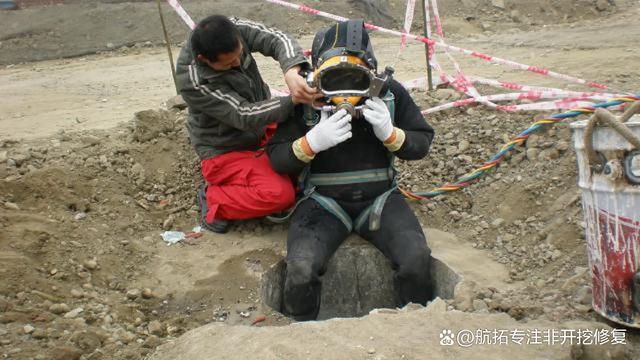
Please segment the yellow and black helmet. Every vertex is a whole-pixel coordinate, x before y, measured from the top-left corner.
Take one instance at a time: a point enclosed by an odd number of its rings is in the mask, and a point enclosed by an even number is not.
[[[361,102],[363,98],[378,96],[386,85],[390,81],[393,71],[389,72],[385,71],[385,75],[378,77],[376,73],[377,67],[377,61],[374,55],[369,36],[361,19],[357,19],[335,24],[318,32],[314,39],[312,47],[312,63],[314,70],[310,78],[311,85],[319,89],[323,95],[336,105],[348,103],[354,106]]]

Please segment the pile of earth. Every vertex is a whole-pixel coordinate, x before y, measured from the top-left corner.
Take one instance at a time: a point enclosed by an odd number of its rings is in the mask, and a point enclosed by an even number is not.
[[[162,31],[155,1],[120,1],[106,0],[89,2],[77,0],[65,0],[49,6],[34,6],[52,3],[47,1],[25,2],[26,7],[21,10],[0,12],[0,64],[6,64],[78,56],[128,47],[138,47],[163,44]],[[534,27],[600,18],[628,8],[632,4],[631,0],[528,1],[524,0],[441,1],[440,7],[447,35],[455,37],[480,32],[498,32],[508,29],[518,28],[524,30]],[[196,21],[210,14],[217,13],[251,19],[286,31],[294,35],[311,34],[327,24],[327,20],[257,0],[244,1],[239,6],[237,1],[223,0],[214,2],[199,0],[185,0],[182,5]],[[297,2],[315,8],[347,17],[362,17],[371,22],[399,30],[404,21],[405,1],[360,0],[340,1],[328,1],[306,0]],[[186,39],[188,28],[167,4],[163,6],[171,43],[181,43]],[[422,13],[418,7],[412,31],[421,34],[422,24]]]

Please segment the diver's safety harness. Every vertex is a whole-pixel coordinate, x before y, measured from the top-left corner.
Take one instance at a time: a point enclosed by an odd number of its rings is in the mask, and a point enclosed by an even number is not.
[[[293,213],[300,203],[310,198],[315,200],[321,206],[341,221],[351,233],[354,229],[358,233],[362,232],[364,224],[368,221],[368,230],[374,231],[379,229],[382,212],[387,199],[398,187],[394,165],[395,156],[389,151],[390,164],[388,168],[383,168],[334,173],[311,173],[308,164],[299,176],[298,183],[304,194],[288,212],[284,217],[267,216],[271,222],[281,223],[287,220]],[[372,204],[360,213],[356,219],[352,219],[342,207],[332,198],[319,194],[316,190],[316,186],[324,186],[354,184],[359,184],[380,181],[390,181],[391,185],[389,189],[375,198]],[[395,111],[395,97],[389,90],[383,100],[388,108],[393,122]],[[310,128],[317,124],[317,120],[306,118],[306,124]]]

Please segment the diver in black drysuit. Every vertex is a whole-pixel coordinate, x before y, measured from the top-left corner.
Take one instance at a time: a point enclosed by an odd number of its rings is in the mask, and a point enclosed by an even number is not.
[[[329,259],[349,234],[347,227],[337,218],[313,199],[305,199],[295,210],[292,216],[287,240],[286,275],[283,304],[283,312],[299,320],[312,320],[316,318],[320,303],[320,278]],[[432,299],[432,280],[430,274],[430,251],[420,224],[404,198],[398,191],[394,191],[386,201],[382,212],[379,231],[371,231],[365,225],[359,235],[374,245],[392,262],[397,305],[402,306],[410,302],[423,304]],[[352,119],[352,138],[328,150],[318,153],[310,163],[310,173],[333,173],[390,167],[389,151],[374,135],[371,125],[363,118]],[[390,88],[395,97],[394,125],[405,132],[406,136],[401,148],[392,154],[403,160],[417,160],[427,155],[435,132],[424,118],[408,92],[398,82],[392,81]],[[299,107],[295,119],[280,124],[275,134],[267,145],[267,151],[274,171],[285,174],[298,175],[308,164],[298,159],[293,153],[292,142],[305,135],[308,130]],[[316,192],[334,199],[354,219],[380,195],[392,187],[391,180],[353,185],[316,186]]]

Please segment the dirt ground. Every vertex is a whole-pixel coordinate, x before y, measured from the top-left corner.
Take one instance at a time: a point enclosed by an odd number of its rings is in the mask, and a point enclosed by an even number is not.
[[[286,227],[258,219],[236,224],[228,235],[206,234],[178,245],[166,246],[158,235],[165,229],[188,231],[199,222],[194,190],[199,183],[198,162],[189,144],[184,123],[187,112],[168,107],[165,102],[175,93],[161,39],[155,2],[96,2],[66,1],[59,5],[27,7],[0,15],[0,168],[0,354],[11,359],[138,359],[152,353],[156,347],[192,329],[215,321],[229,325],[248,325],[261,314],[268,318],[258,326],[287,325],[289,320],[260,306],[258,276],[283,256]],[[503,313],[520,322],[543,321],[559,324],[576,320],[606,322],[592,311],[583,219],[576,184],[576,161],[566,123],[532,138],[496,171],[463,192],[412,205],[435,245],[442,231],[455,235],[463,246],[506,268],[508,285],[493,285],[491,272],[473,286],[473,299],[484,303],[447,299],[447,307],[467,312]],[[452,44],[604,83],[622,91],[638,92],[640,51],[633,40],[640,39],[640,5],[630,1],[504,1],[504,8],[493,6],[491,1],[442,1],[445,28]],[[400,162],[402,186],[424,191],[455,178],[491,156],[499,145],[528,126],[539,113],[508,114],[476,108],[438,113],[427,118],[437,133],[430,157],[414,163]],[[327,24],[324,20],[287,11],[258,1],[234,2],[184,1],[185,9],[197,19],[214,11],[259,20],[294,33],[307,48],[314,30]],[[410,80],[424,75],[424,46],[412,43],[398,59],[399,40],[375,34],[373,44],[381,64],[395,64],[398,80]],[[469,74],[539,85],[578,89],[584,88],[456,56]],[[377,16],[357,1],[304,1],[308,6],[373,19]],[[459,95],[447,89],[428,93],[420,89],[411,92],[423,109],[451,100]],[[405,9],[401,1],[379,2],[383,21],[397,29]],[[263,76],[273,88],[284,88],[280,71],[272,60],[258,57]],[[165,7],[174,46],[186,37],[186,27]],[[629,329],[626,359],[640,359],[640,335]],[[444,249],[450,256],[456,249]]]

